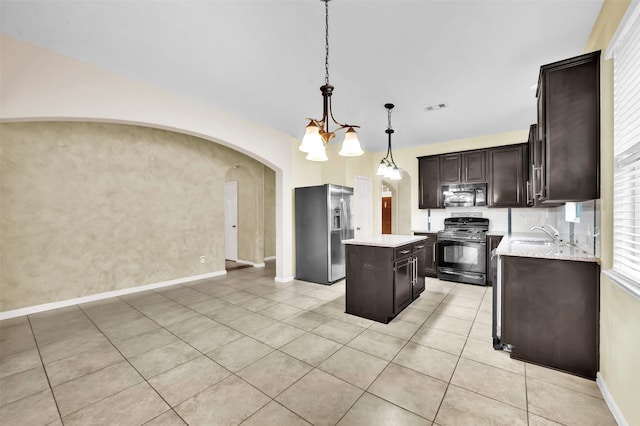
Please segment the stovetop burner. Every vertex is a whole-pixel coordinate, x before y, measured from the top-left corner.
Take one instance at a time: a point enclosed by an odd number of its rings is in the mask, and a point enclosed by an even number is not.
[[[444,220],[445,229],[438,232],[438,239],[441,240],[445,239],[456,240],[485,240],[485,234],[489,228],[489,219],[474,217],[451,217]]]

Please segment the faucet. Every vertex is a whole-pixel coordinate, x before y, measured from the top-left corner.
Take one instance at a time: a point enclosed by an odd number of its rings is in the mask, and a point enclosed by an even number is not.
[[[558,230],[552,226],[550,225],[543,225],[541,226],[535,226],[530,228],[531,231],[535,230],[539,230],[547,234],[551,239],[554,243],[559,244],[560,242],[560,234]],[[544,228],[544,226],[548,226],[549,227],[554,231],[553,234],[551,232]]]

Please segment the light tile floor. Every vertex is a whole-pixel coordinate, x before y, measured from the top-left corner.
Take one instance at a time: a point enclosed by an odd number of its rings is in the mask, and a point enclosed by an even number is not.
[[[274,283],[274,263],[265,267],[234,270],[226,276],[59,309],[0,322],[0,422],[9,425],[287,425],[547,425],[616,425],[594,382],[508,358],[508,353],[494,351],[491,344],[491,288],[427,279],[426,291],[387,326],[344,313],[344,281],[330,286],[297,281],[286,283]]]

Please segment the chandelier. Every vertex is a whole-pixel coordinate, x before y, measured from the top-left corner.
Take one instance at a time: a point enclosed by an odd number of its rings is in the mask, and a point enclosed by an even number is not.
[[[333,116],[331,105],[331,97],[334,87],[329,82],[329,44],[328,21],[328,2],[331,0],[322,0],[325,4],[325,84],[320,87],[323,99],[323,118],[319,120],[308,118],[309,122],[306,128],[305,134],[298,149],[309,154],[305,158],[312,161],[327,161],[326,147],[335,136],[334,132],[347,128],[339,155],[344,156],[358,156],[363,154],[356,132],[354,129],[360,127],[356,125],[339,123]],[[337,127],[334,131],[329,131],[329,117]]]
[[[388,103],[384,105],[388,112],[388,127],[385,131],[388,135],[388,148],[386,156],[381,160],[376,174],[385,178],[392,180],[400,180],[402,177],[399,169],[395,163],[392,152],[391,143],[391,136],[394,132],[391,126],[391,111],[394,107],[394,104]]]

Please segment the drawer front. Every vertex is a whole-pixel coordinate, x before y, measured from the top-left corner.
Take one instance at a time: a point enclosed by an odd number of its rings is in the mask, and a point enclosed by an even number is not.
[[[394,253],[394,255],[395,259],[399,259],[405,257],[410,256],[412,252],[412,245],[408,244],[410,245],[406,245],[399,247],[395,248]]]
[[[427,244],[431,244],[426,241],[421,241],[412,245],[412,252],[415,253],[422,251],[424,251],[427,245]]]

